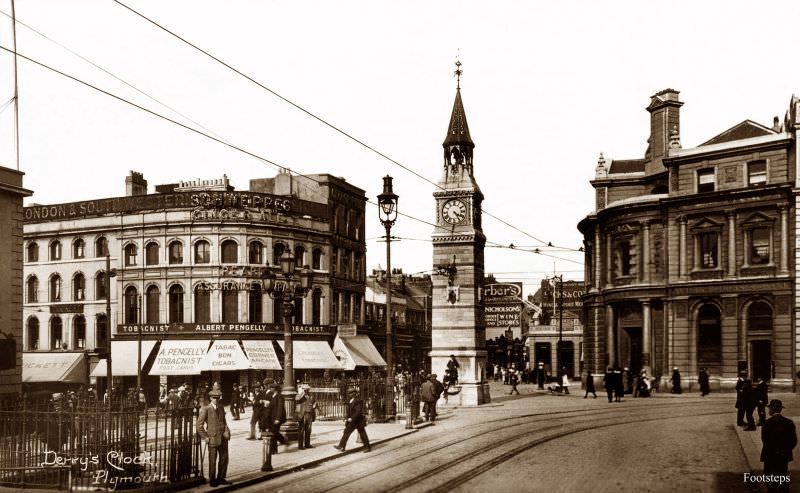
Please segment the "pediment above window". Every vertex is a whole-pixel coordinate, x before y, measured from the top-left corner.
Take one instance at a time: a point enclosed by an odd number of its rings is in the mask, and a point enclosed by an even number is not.
[[[755,212],[742,221],[741,224],[744,227],[763,227],[770,226],[775,222],[775,218],[769,216],[761,212]]]
[[[723,228],[723,224],[708,218],[703,218],[698,222],[692,225],[690,229],[694,232],[703,231],[719,231]]]

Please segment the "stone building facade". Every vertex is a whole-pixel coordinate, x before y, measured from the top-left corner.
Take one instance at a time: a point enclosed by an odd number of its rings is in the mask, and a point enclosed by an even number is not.
[[[294,300],[293,331],[299,339],[333,340],[337,324],[363,322],[365,280],[364,191],[339,178],[324,174],[296,177],[284,172],[273,178],[251,180],[249,191],[235,191],[226,178],[188,181],[156,186],[156,193],[149,194],[143,175],[133,172],[126,179],[126,196],[64,204],[27,206],[24,210],[25,261],[24,348],[34,358],[46,359],[55,353],[74,352],[87,356],[86,367],[93,368],[112,337],[112,371],[118,376],[137,356],[123,350],[117,355],[114,343],[138,339],[157,342],[197,339],[282,340],[279,306],[263,290],[263,273],[276,267],[283,252],[292,252],[299,266],[308,265],[315,276],[308,296]],[[225,372],[211,376],[227,387],[248,372]],[[114,274],[110,283],[106,271],[107,255]],[[112,324],[106,321],[108,295]],[[159,384],[147,379],[148,391]]]
[[[795,242],[795,230],[789,226],[795,215],[793,189],[796,177],[796,104],[791,107],[782,124],[776,116],[772,128],[746,120],[694,148],[682,148],[680,137],[680,102],[678,91],[667,89],[652,96],[648,107],[651,117],[649,145],[643,159],[606,161],[601,153],[592,185],[596,195],[596,210],[578,223],[585,245],[584,350],[585,368],[601,376],[607,365],[647,370],[665,390],[674,367],[682,373],[684,388],[695,389],[699,370],[707,368],[713,388],[733,388],[739,372],[769,380],[772,389],[792,389],[796,367],[793,298],[795,264],[791,249]]]
[[[23,218],[23,197],[30,196],[32,192],[22,188],[22,172],[0,166],[0,294],[0,319],[2,323],[0,327],[0,397],[4,394],[18,394],[21,390],[21,377],[23,338],[22,321],[22,300],[23,278],[22,266],[23,236],[22,226]]]

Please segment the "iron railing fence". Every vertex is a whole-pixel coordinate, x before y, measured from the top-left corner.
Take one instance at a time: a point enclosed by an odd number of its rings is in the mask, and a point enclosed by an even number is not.
[[[346,418],[350,390],[355,389],[365,405],[366,413],[371,421],[378,422],[394,418],[399,415],[405,416],[409,410],[413,419],[419,418],[419,389],[421,382],[417,375],[396,377],[394,385],[387,384],[385,378],[341,379],[326,380],[320,379],[313,379],[303,382],[310,386],[310,392],[317,406],[317,419],[326,420],[337,420]]]
[[[117,399],[109,405],[96,400],[64,397],[60,400],[17,400],[0,402],[0,486],[19,488],[83,489],[92,490],[127,488],[148,489],[195,480],[201,475],[200,461],[200,442],[196,437],[194,426],[197,410],[193,407],[141,409],[136,399]]]

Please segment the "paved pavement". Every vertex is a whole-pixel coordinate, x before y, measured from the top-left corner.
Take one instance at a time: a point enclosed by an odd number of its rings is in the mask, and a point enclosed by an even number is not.
[[[761,437],[761,430],[760,426],[756,431],[744,431],[743,427],[735,426],[736,432],[749,466],[753,472],[763,472],[763,464],[760,460],[760,454],[762,446]],[[800,397],[796,394],[783,393],[781,394],[770,394],[770,399],[780,399],[783,403],[785,407],[781,413],[786,417],[791,418],[795,422],[796,428],[800,430]],[[789,464],[790,477],[800,479],[800,451],[796,448],[794,452],[795,460]],[[732,414],[732,424],[735,424],[735,414]],[[757,412],[754,412],[755,419],[758,420]],[[799,486],[796,490],[800,490]]]

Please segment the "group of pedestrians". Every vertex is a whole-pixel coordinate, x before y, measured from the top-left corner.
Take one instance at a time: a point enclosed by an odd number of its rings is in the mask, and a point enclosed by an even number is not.
[[[763,426],[766,419],[766,413],[765,409],[768,403],[768,389],[767,384],[761,377],[757,378],[755,383],[748,377],[746,371],[739,372],[737,383],[735,388],[737,393],[735,406],[737,410],[737,426],[743,426],[745,431],[755,431],[757,428],[753,413],[757,408],[759,417],[758,426]]]

